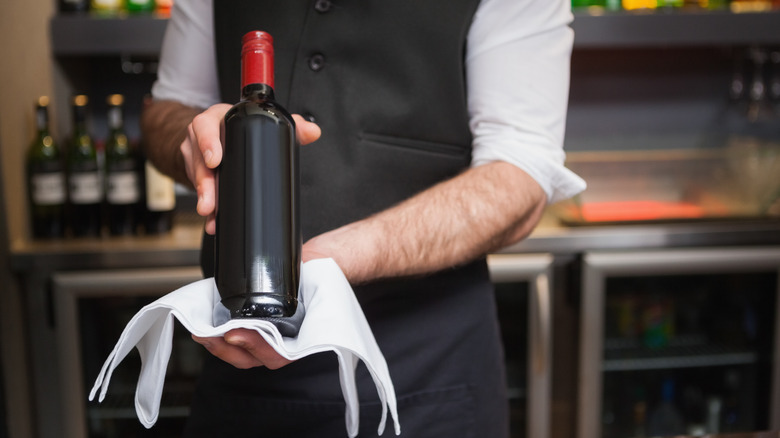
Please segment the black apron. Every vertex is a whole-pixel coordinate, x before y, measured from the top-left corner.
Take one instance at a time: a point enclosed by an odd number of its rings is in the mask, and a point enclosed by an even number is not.
[[[324,132],[319,142],[301,149],[301,217],[304,239],[377,212],[463,170],[471,160],[463,60],[466,34],[479,0],[232,0],[215,2],[215,34],[222,99],[230,103],[239,97],[240,38],[247,30],[266,30],[274,37],[277,99],[290,111],[314,118]],[[354,289],[387,362],[395,386],[403,437],[507,437],[508,415],[503,359],[493,293],[484,258],[467,265],[420,278],[387,280]],[[216,358],[208,358],[196,394],[185,435],[195,437],[346,437],[345,405],[339,383],[337,358],[333,353],[320,353],[295,362],[276,371],[263,368],[238,370]],[[360,401],[360,437],[375,437],[381,409],[374,382],[361,364],[357,373]],[[212,239],[204,238],[204,274],[211,275]],[[394,436],[390,420],[384,436]]]

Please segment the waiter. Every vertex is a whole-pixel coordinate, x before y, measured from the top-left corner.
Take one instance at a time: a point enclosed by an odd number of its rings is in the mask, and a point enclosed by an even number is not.
[[[299,141],[313,144],[301,148],[301,218],[304,241],[302,261],[331,256],[349,279],[386,359],[396,390],[404,437],[507,437],[508,423],[503,357],[485,254],[525,238],[537,223],[546,204],[572,196],[584,188],[584,182],[564,167],[563,143],[572,38],[568,0],[236,0],[176,0],[165,37],[153,104],[143,113],[142,126],[148,155],[157,167],[198,190],[198,213],[208,217],[203,252],[207,255],[214,230],[214,169],[220,162],[219,122],[238,97],[241,35],[250,30],[264,30],[275,38],[276,99],[295,115]],[[308,437],[344,437],[344,408],[335,354],[321,353],[290,363],[271,350],[256,332],[238,329],[220,338],[195,338],[211,352],[197,390],[186,432],[187,436]],[[371,378],[362,364],[357,374],[361,403],[360,437],[374,436],[381,411]]]

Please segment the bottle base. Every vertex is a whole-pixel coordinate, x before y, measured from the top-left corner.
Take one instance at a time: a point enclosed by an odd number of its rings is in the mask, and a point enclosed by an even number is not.
[[[289,317],[295,314],[297,301],[285,300],[285,296],[267,293],[250,293],[223,298],[221,302],[229,312],[230,319],[255,318],[280,318]]]

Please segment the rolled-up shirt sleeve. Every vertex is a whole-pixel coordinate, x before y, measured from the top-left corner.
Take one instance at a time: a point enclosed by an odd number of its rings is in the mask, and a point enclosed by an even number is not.
[[[213,40],[212,0],[181,0],[174,3],[163,41],[157,79],[152,88],[153,98],[157,100],[174,100],[193,107],[206,108],[220,101],[217,77],[215,48]]]
[[[569,25],[572,17],[568,0],[483,0],[478,9],[469,32],[466,54],[466,64],[470,126],[473,136],[472,167],[495,161],[503,161],[513,164],[528,173],[544,190],[550,203],[566,199],[584,190],[586,182],[564,166],[565,155],[563,149],[570,74],[570,58],[574,34]]]

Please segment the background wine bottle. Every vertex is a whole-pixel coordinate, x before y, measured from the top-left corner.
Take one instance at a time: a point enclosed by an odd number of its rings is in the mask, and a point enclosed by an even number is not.
[[[655,9],[657,6],[657,0],[622,0],[622,5],[624,10],[647,9]]]
[[[90,9],[96,13],[100,15],[114,15],[122,11],[123,7],[123,0],[90,0]]]
[[[685,424],[682,416],[675,404],[675,384],[673,380],[669,379],[664,379],[662,386],[661,402],[653,409],[648,418],[647,433],[651,436],[667,436],[680,435],[685,432]]]
[[[298,153],[293,122],[289,113],[274,101],[273,62],[272,37],[265,32],[253,31],[243,36],[241,101],[226,113],[222,129],[223,159],[217,170],[217,192],[215,277],[222,301],[232,318],[263,317],[287,317],[295,314],[299,279],[301,238],[298,214]]]
[[[73,106],[74,128],[67,155],[67,166],[69,203],[67,215],[71,233],[76,237],[87,236],[99,236],[101,227],[101,205],[103,198],[103,184],[98,163],[96,148],[87,128],[87,110],[88,98],[84,95],[78,95],[73,98]]]
[[[165,16],[169,16],[173,5],[173,0],[155,0],[155,12],[160,15]]]
[[[665,9],[680,8],[684,5],[684,0],[658,0],[657,3],[657,8],[661,9]]]
[[[149,13],[155,10],[155,0],[125,0],[125,6],[126,10],[130,13]]]
[[[59,10],[66,13],[73,12],[86,12],[89,8],[89,0],[59,0]]]
[[[33,238],[55,238],[64,236],[64,211],[66,199],[66,183],[64,166],[59,148],[50,134],[48,125],[49,121],[48,109],[49,101],[48,96],[43,96],[38,99],[35,112],[37,134],[29,147],[26,159],[27,167],[28,194]]]
[[[173,223],[173,214],[176,206],[175,185],[173,179],[157,170],[149,160],[145,160],[144,169],[145,195],[144,227],[147,234],[159,234],[168,232],[172,229]]]
[[[118,94],[108,96],[108,121],[110,132],[105,148],[106,184],[106,202],[108,229],[111,235],[127,235],[136,233],[139,222],[140,183],[138,158],[134,149],[130,144],[124,129],[123,120],[123,96]]]

